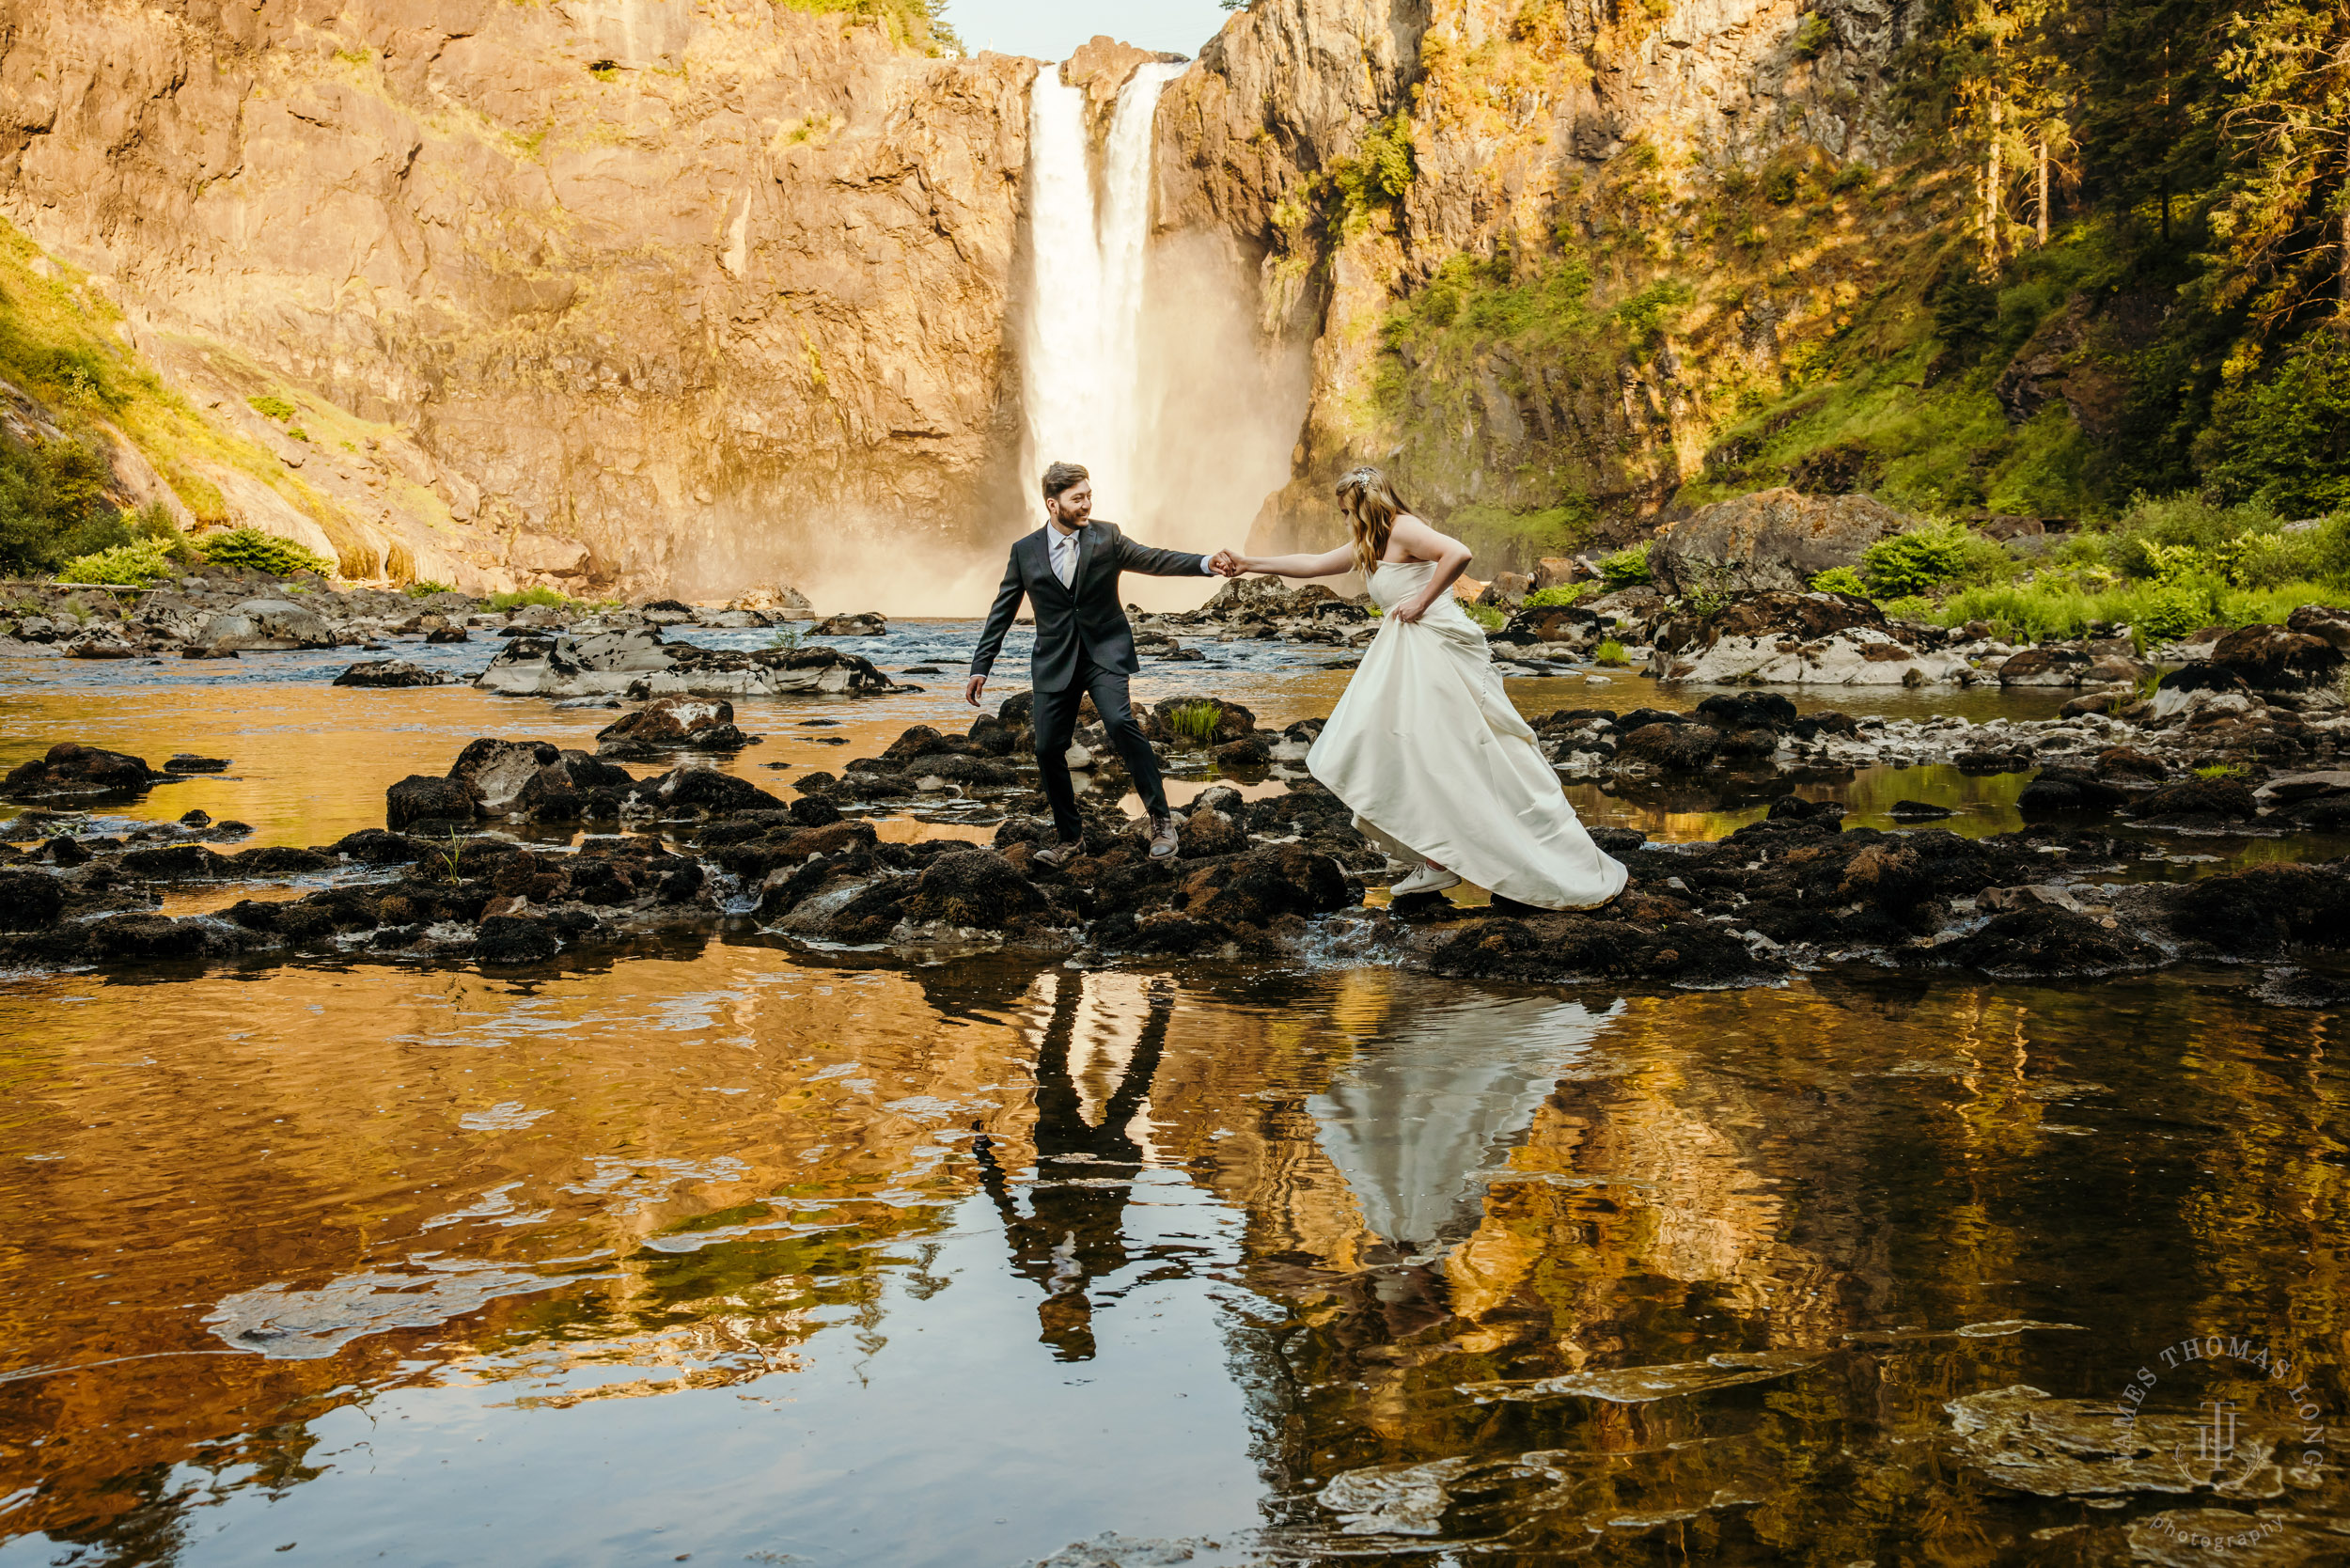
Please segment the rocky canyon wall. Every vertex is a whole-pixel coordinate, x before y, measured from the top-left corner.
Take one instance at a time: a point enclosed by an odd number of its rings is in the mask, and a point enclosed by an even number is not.
[[[1885,90],[1904,38],[1903,0],[1255,0],[1169,90],[1161,121],[1161,221],[1167,228],[1227,234],[1254,269],[1264,330],[1312,340],[1312,400],[1293,453],[1293,481],[1259,516],[1260,541],[1279,545],[1334,538],[1328,481],[1355,462],[1386,463],[1437,515],[1467,510],[1508,523],[1529,514],[1564,515],[1574,528],[1649,516],[1702,461],[1709,431],[1741,388],[1776,376],[1782,342],[1830,318],[1868,283],[1871,244],[1904,217],[1807,209],[1804,235],[1728,221],[1771,166],[1836,167],[1891,158],[1900,139]],[[1411,302],[1435,295],[1494,320],[1472,332],[1445,319],[1414,337]],[[1671,279],[1662,332],[1622,327],[1619,307]],[[1569,257],[1590,273],[1588,289],[1543,293]]]
[[[97,274],[148,352],[197,401],[306,468],[355,553],[492,582],[549,580],[570,588],[723,592],[774,578],[903,572],[925,546],[1001,534],[1017,440],[1018,370],[1002,333],[1014,273],[1030,61],[930,58],[893,45],[877,30],[756,0],[0,0],[0,212],[53,253]],[[352,440],[298,443],[246,401],[277,384],[344,412]]]

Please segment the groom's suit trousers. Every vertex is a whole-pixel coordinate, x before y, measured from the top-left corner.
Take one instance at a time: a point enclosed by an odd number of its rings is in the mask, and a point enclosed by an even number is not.
[[[1167,815],[1167,806],[1156,757],[1132,714],[1127,676],[1082,659],[1072,682],[1058,691],[1034,691],[1032,719],[1042,788],[1049,801],[1059,836],[1065,840],[1080,839],[1083,830],[1066,755],[1076,729],[1083,698],[1090,694],[1101,715],[1108,740],[1123,762],[1149,813],[1154,818]]]

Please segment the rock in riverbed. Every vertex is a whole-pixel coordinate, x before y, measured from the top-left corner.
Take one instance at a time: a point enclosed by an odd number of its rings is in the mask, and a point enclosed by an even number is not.
[[[334,684],[339,686],[400,689],[447,684],[450,678],[444,672],[427,669],[404,659],[355,663],[336,678]]]
[[[0,795],[21,800],[52,800],[89,797],[123,798],[142,792],[155,784],[172,781],[178,775],[151,770],[142,758],[67,742],[53,746],[43,758],[21,764],[0,780]]]
[[[474,683],[481,689],[510,695],[562,697],[611,694],[647,699],[666,696],[739,697],[819,693],[868,694],[894,689],[890,680],[868,660],[829,646],[746,651],[711,650],[688,643],[665,644],[657,626],[587,635],[527,635],[512,637]]]

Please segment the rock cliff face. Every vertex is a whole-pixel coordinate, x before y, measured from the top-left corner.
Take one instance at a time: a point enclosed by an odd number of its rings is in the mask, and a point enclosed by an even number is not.
[[[1726,388],[1775,373],[1781,340],[1830,318],[1866,280],[1864,247],[1884,224],[1832,211],[1805,256],[1784,256],[1765,225],[1733,223],[1773,168],[1829,171],[1889,157],[1896,140],[1882,81],[1904,40],[1900,7],[1889,0],[1671,0],[1662,7],[1586,0],[1257,0],[1170,89],[1161,118],[1161,222],[1171,228],[1223,227],[1256,256],[1265,327],[1313,336],[1314,389],[1290,484],[1259,517],[1259,539],[1275,544],[1331,538],[1330,478],[1355,462],[1384,462],[1436,508],[1501,516],[1561,510],[1583,524],[1648,514],[1700,464]],[[1580,332],[1589,354],[1516,354],[1498,327],[1460,353],[1388,353],[1396,316],[1434,280],[1455,295],[1512,291],[1558,336]],[[1646,323],[1625,327],[1619,307],[1675,273],[1689,276]],[[1591,274],[1585,288],[1545,294],[1571,254]]]
[[[754,0],[350,0],[0,2],[0,211],[120,304],[140,346],[181,385],[318,483],[343,557],[431,574],[694,592],[854,560],[860,540],[962,539],[985,529],[1016,447],[1017,372],[1003,340],[1026,152],[1026,60],[923,58],[860,26]],[[233,512],[296,533],[282,503],[221,482]],[[254,412],[249,398],[290,393],[294,420]],[[333,446],[286,432],[340,417]]]
[[[437,577],[477,589],[544,581],[573,590],[728,594],[766,581],[896,584],[917,551],[997,541],[1019,516],[1020,382],[1014,351],[1031,61],[928,58],[852,20],[756,0],[0,0],[0,211],[121,311],[133,342],[270,471],[190,459],[212,509],[332,550],[354,572]],[[1155,292],[1140,329],[1164,437],[1140,465],[1161,533],[1263,506],[1261,541],[1330,538],[1329,478],[1355,461],[1386,462],[1434,510],[1540,546],[1638,519],[1700,466],[1724,408],[1872,284],[1889,230],[1922,222],[1933,196],[1862,212],[1825,181],[1890,149],[1881,80],[1902,40],[1898,0],[1253,0],[1167,90],[1157,116]],[[1069,62],[1100,130],[1143,52],[1102,39]],[[1800,198],[1777,194],[1774,170],[1812,179]]]

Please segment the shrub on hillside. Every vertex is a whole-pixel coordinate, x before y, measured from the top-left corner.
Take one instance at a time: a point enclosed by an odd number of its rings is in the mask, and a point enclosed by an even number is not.
[[[1919,595],[1953,583],[1990,582],[2012,571],[2012,559],[2000,545],[1961,525],[1927,522],[1871,545],[1862,554],[1861,572],[1872,592],[1886,596]]]
[[[1812,591],[1843,594],[1866,598],[1869,585],[1850,567],[1835,567],[1815,574],[1810,580],[1810,587]]]
[[[164,539],[147,538],[67,560],[58,567],[56,576],[61,582],[143,588],[175,572],[172,541]]]
[[[1597,585],[1589,581],[1567,585],[1560,585],[1533,591],[1525,598],[1524,606],[1528,608],[1561,607],[1571,605],[1597,591]]]
[[[52,571],[67,559],[131,542],[136,534],[131,519],[105,497],[112,472],[105,452],[93,441],[69,439],[19,443],[0,434],[0,572],[21,575]]]
[[[305,571],[331,576],[335,566],[299,543],[247,527],[204,537],[198,546],[207,559],[212,563],[282,577]]]

